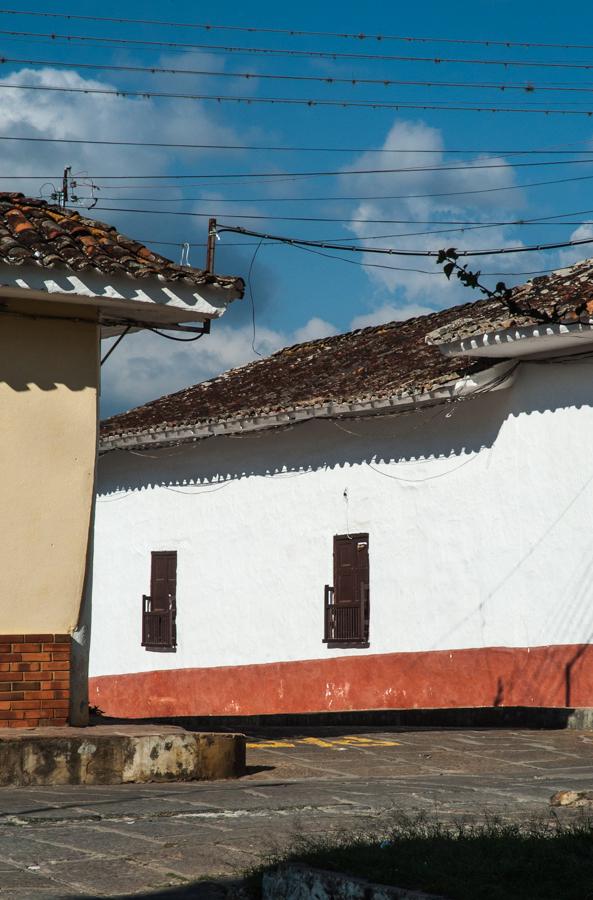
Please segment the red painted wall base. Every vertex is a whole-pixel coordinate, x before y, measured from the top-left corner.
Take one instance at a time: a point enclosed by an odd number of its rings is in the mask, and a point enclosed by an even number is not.
[[[107,715],[132,718],[217,715],[250,715],[357,710],[510,706],[534,706],[557,707],[593,706],[593,644],[524,648],[494,648],[336,657],[323,659],[243,666],[181,669],[96,677],[90,679],[90,701]]]

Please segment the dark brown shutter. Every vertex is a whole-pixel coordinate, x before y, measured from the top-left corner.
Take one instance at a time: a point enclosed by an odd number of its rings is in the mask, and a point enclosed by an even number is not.
[[[152,551],[151,559],[150,595],[143,598],[142,645],[150,649],[171,650],[176,648],[176,585],[177,555],[176,551]]]
[[[368,638],[369,614],[369,534],[354,534],[334,536],[333,557],[334,583],[333,588],[326,587],[325,642],[366,642]]]

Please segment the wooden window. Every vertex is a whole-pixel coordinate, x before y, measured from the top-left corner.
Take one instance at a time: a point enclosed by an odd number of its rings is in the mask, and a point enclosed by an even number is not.
[[[325,585],[325,624],[324,643],[367,643],[369,634],[369,534],[334,535],[333,550],[333,568],[334,582],[333,587]]]
[[[177,555],[176,551],[153,551],[151,557],[150,596],[143,595],[142,618],[142,646],[150,650],[176,650],[176,583]]]

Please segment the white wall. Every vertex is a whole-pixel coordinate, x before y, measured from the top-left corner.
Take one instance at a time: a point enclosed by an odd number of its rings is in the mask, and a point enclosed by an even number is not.
[[[136,453],[113,452],[100,460],[95,542],[91,676],[183,667],[203,667],[322,658],[339,655],[497,646],[531,646],[583,642],[593,637],[593,361],[565,364],[522,364],[511,389],[419,413],[366,420],[321,421],[255,436],[213,438],[190,446]],[[371,620],[369,649],[328,649],[323,643],[323,585],[332,581],[332,536],[346,531],[369,532]],[[141,647],[141,595],[149,592],[151,550],[178,550],[177,653],[150,652]]]

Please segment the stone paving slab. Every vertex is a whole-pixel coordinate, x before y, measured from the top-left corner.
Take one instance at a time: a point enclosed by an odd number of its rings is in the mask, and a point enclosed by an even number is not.
[[[549,797],[559,789],[593,790],[593,733],[570,731],[366,731],[329,729],[310,731],[249,734],[248,773],[239,780],[169,784],[0,788],[0,898],[19,900],[148,896],[170,900],[217,900],[238,895],[227,882],[275,846],[291,844],[296,834],[326,834],[344,829],[361,830],[387,828],[397,815],[422,812],[448,821],[482,817],[485,813],[516,821],[550,814]],[[567,819],[581,813],[567,808],[555,811]]]

